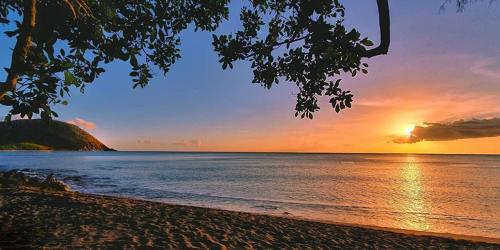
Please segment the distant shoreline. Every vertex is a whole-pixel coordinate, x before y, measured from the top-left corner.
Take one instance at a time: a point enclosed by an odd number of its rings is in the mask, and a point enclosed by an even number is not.
[[[108,147],[90,134],[79,127],[75,125],[55,120],[49,122],[37,119],[31,120],[16,120],[8,122],[0,122],[0,150],[54,150],[89,151],[113,151],[114,149]]]
[[[94,247],[147,246],[169,248],[187,248],[192,247],[228,249],[253,247],[257,248],[332,247],[350,248],[354,247],[367,248],[376,246],[382,248],[404,248],[408,249],[421,248],[499,248],[500,239],[446,234],[440,234],[356,225],[326,223],[307,220],[301,220],[283,217],[187,206],[166,204],[158,202],[72,192],[44,191],[32,188],[1,188],[0,193],[0,216],[4,225],[0,230],[0,234],[6,237],[0,241],[0,246],[60,247],[64,246],[81,247]]]

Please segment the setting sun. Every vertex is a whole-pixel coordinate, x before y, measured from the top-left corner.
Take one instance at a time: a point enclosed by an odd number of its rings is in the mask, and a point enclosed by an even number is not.
[[[404,135],[409,136],[411,136],[413,131],[415,127],[414,123],[413,125],[409,126],[404,129]]]

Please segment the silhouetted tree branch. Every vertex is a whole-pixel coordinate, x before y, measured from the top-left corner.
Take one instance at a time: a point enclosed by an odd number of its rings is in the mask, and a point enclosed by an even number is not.
[[[379,46],[375,48],[366,51],[361,55],[364,57],[370,58],[375,56],[387,54],[389,49],[390,41],[390,15],[388,1],[386,0],[377,0],[378,11],[379,15],[380,42]]]

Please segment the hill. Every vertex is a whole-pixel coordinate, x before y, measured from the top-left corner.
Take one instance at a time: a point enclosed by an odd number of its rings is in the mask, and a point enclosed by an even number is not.
[[[48,123],[38,119],[32,120],[16,120],[9,122],[0,122],[0,150],[60,150],[83,151],[113,151],[113,149],[109,148],[87,132],[74,125],[59,121],[52,121]]]

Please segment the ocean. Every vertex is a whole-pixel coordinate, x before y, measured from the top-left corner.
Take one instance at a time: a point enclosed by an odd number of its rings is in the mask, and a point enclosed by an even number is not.
[[[312,154],[278,153],[189,153],[157,152],[0,152],[0,170],[20,169],[29,174],[43,176],[52,173],[67,183],[75,190],[89,193],[143,199],[178,204],[275,215],[306,219],[431,232],[500,238],[500,155],[430,155],[408,154]]]

